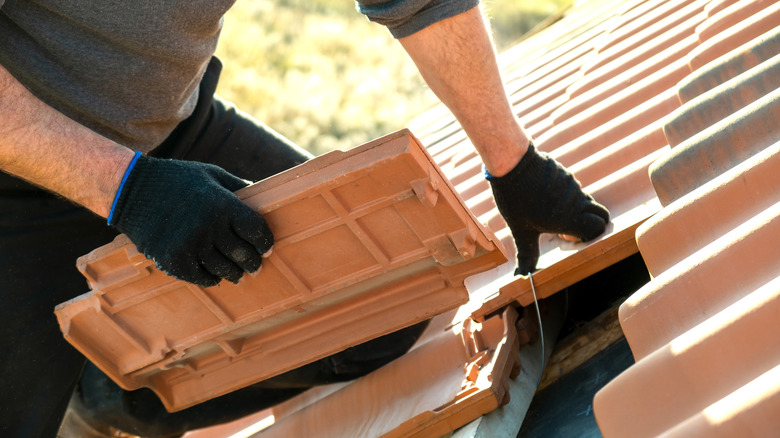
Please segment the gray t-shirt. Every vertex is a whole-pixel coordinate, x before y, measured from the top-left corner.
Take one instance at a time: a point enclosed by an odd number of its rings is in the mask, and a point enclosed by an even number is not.
[[[198,97],[198,84],[216,47],[224,15],[236,0],[141,0],[134,2],[114,0],[0,0],[0,64],[40,99],[77,122],[121,144],[146,152],[160,144],[180,122],[191,114]],[[370,20],[386,25],[395,37],[407,36],[435,22],[473,8],[479,0],[361,0],[358,7]]]

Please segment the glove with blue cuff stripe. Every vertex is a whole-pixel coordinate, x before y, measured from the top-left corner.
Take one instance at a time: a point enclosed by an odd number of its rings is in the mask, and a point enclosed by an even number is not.
[[[158,268],[179,279],[206,287],[216,285],[222,278],[237,283],[245,272],[254,272],[260,268],[263,254],[270,250],[274,242],[272,233],[263,217],[241,201],[233,192],[247,186],[248,182],[233,175],[217,166],[196,162],[149,157],[136,153],[117,192],[108,220],[109,224],[128,236],[142,253],[155,262]]]

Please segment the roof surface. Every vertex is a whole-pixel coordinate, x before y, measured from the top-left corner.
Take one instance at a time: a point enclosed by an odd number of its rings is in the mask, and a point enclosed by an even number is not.
[[[638,363],[600,390],[593,405],[603,436],[769,436],[780,428],[780,261],[776,250],[780,235],[780,133],[776,128],[780,115],[780,4],[765,0],[659,1],[590,0],[576,3],[560,20],[522,41],[499,57],[514,107],[538,145],[574,171],[586,190],[613,213],[607,233],[589,244],[567,242],[554,236],[543,236],[542,256],[533,279],[538,297],[549,296],[639,250],[654,278],[620,307],[621,325]],[[345,430],[325,425],[370,424],[377,415],[387,415],[395,404],[419,408],[396,417],[397,428],[419,414],[444,406],[437,396],[454,390],[438,379],[425,380],[410,372],[395,377],[415,380],[417,390],[390,397],[374,375],[344,386],[323,389],[209,436],[225,436],[243,429],[247,437],[274,420],[279,426],[291,424],[337,436]],[[512,251],[513,241],[495,207],[477,155],[450,112],[438,106],[409,124],[474,214]],[[512,276],[512,262],[466,281],[472,298],[450,322],[484,317],[514,302],[526,305],[533,301],[529,278]],[[374,396],[364,398],[365,409],[347,409],[339,392],[363,390]],[[431,342],[451,335],[452,325],[444,323],[416,351],[419,356]],[[274,426],[256,436],[274,436]],[[463,389],[458,380],[454,393]]]

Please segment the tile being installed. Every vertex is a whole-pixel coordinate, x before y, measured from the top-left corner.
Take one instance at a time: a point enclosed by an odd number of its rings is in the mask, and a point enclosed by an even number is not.
[[[735,19],[722,18],[702,28],[715,42],[696,54],[697,63],[702,53],[721,53],[680,83],[678,94],[683,106],[665,121],[664,131],[673,149],[651,166],[651,178],[664,209],[637,229],[637,244],[654,279],[629,298],[620,308],[620,322],[637,363],[603,388],[594,399],[594,413],[604,437],[697,436],[705,437],[774,436],[780,428],[780,347],[777,335],[780,329],[780,261],[775,244],[780,240],[780,135],[775,126],[778,119],[780,35],[777,19],[767,31],[768,17],[777,17],[777,4],[768,1],[737,2],[720,10],[724,12],[734,11]],[[738,46],[726,53],[724,40]]]
[[[459,306],[469,300],[464,278],[502,264],[507,260],[497,239],[475,220],[417,140],[404,130],[346,152],[332,152],[237,192],[246,203],[264,215],[276,237],[274,251],[257,274],[246,274],[237,286],[225,281],[212,288],[202,288],[168,277],[142,256],[124,235],[78,260],[79,267],[89,281],[92,291],[57,307],[56,313],[66,338],[126,390],[147,386],[155,391],[170,411],[176,411],[280,373]]]

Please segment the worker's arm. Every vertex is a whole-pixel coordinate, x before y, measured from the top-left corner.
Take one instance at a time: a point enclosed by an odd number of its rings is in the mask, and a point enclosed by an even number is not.
[[[124,172],[133,157],[132,151],[98,135],[61,114],[35,97],[0,65],[0,169],[36,184],[82,205],[102,217],[107,217]]]
[[[480,9],[475,7],[466,12],[433,24],[399,41],[415,63],[421,74],[437,97],[453,112],[480,155],[489,173],[497,177],[505,175],[518,163],[527,150],[530,139],[521,126],[510,105],[500,74],[493,45]]]
[[[232,192],[249,184],[218,167],[201,163],[145,157],[99,135],[60,113],[35,97],[0,65],[0,169],[60,195],[87,208],[98,215],[109,219],[110,224],[127,235],[146,256],[154,260],[158,267],[179,278],[204,286],[215,285],[222,277],[235,282],[247,271],[253,272],[260,268],[263,254],[269,252],[274,239],[262,217],[239,200]]]
[[[517,274],[525,274],[534,270],[539,256],[539,237],[541,233],[554,233],[572,236],[585,241],[594,239],[604,231],[610,215],[607,210],[582,191],[575,177],[552,158],[529,145],[530,140],[513,112],[501,78],[494,48],[483,14],[477,6],[467,11],[437,22],[399,40],[417,66],[429,86],[456,117],[483,160],[498,208],[512,232],[517,248]]]

